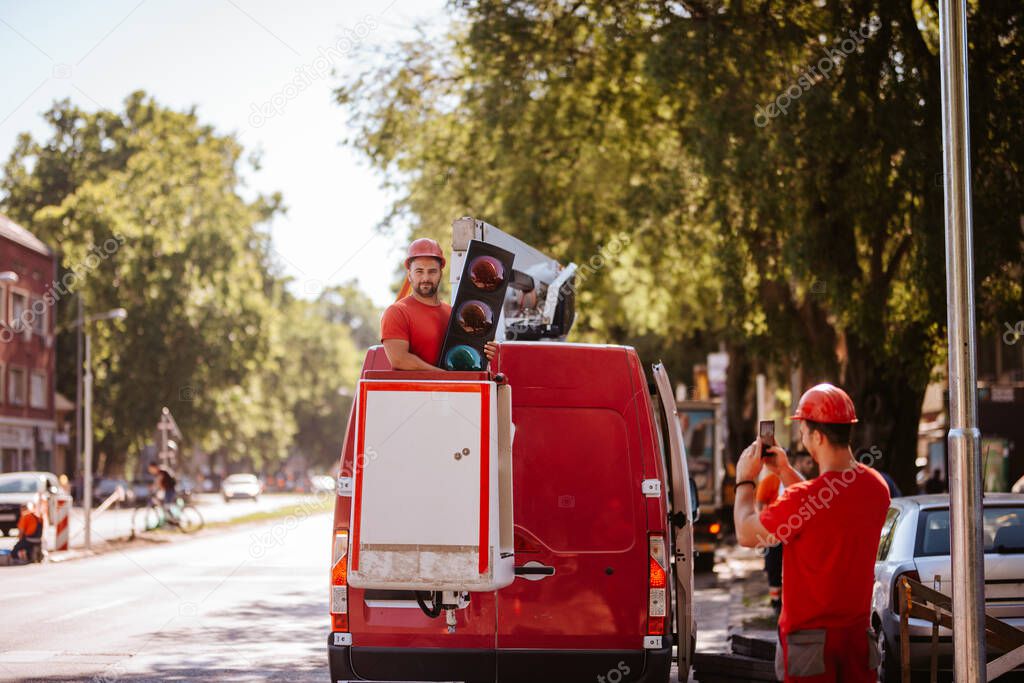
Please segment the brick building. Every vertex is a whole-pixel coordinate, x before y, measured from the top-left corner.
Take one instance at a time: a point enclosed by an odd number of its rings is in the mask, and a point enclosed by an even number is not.
[[[0,280],[11,280],[10,272],[17,274],[17,282],[0,281],[0,472],[27,470],[53,471],[55,466],[54,447],[56,427],[55,416],[55,295],[53,288],[57,273],[57,260],[54,252],[25,228],[0,214],[0,274],[5,274]]]

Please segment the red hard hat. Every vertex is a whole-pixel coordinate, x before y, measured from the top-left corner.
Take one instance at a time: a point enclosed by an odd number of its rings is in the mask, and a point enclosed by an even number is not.
[[[441,247],[437,241],[429,238],[420,238],[413,241],[409,246],[404,264],[407,269],[411,260],[418,257],[433,257],[439,259],[442,270],[445,267],[446,263]]]
[[[821,423],[842,424],[852,424],[858,422],[853,402],[847,393],[838,387],[827,383],[823,383],[813,387],[805,392],[799,402],[796,413],[790,418],[796,420],[808,420]]]

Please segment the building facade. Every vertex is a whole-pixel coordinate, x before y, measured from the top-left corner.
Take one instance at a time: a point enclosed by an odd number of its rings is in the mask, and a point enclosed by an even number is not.
[[[56,254],[33,234],[0,214],[0,472],[31,470],[53,471],[55,466],[54,449],[56,426],[55,404],[56,358],[55,311],[56,300],[53,288],[57,273]]]

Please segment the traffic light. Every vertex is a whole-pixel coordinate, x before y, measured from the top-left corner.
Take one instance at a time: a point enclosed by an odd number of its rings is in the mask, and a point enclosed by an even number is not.
[[[511,279],[514,254],[498,247],[478,240],[472,240],[469,244],[440,357],[437,362],[438,367],[448,370],[485,370],[488,364],[483,350],[487,341],[493,341],[509,283]]]

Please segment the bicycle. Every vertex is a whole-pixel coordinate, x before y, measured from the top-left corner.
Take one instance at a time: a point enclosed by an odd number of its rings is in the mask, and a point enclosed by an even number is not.
[[[161,503],[158,498],[152,497],[145,507],[138,508],[133,512],[132,521],[132,535],[155,530],[165,525],[173,526],[183,533],[193,533],[201,529],[205,523],[203,518],[197,508],[178,497],[173,505],[173,514],[168,515],[168,507]]]

